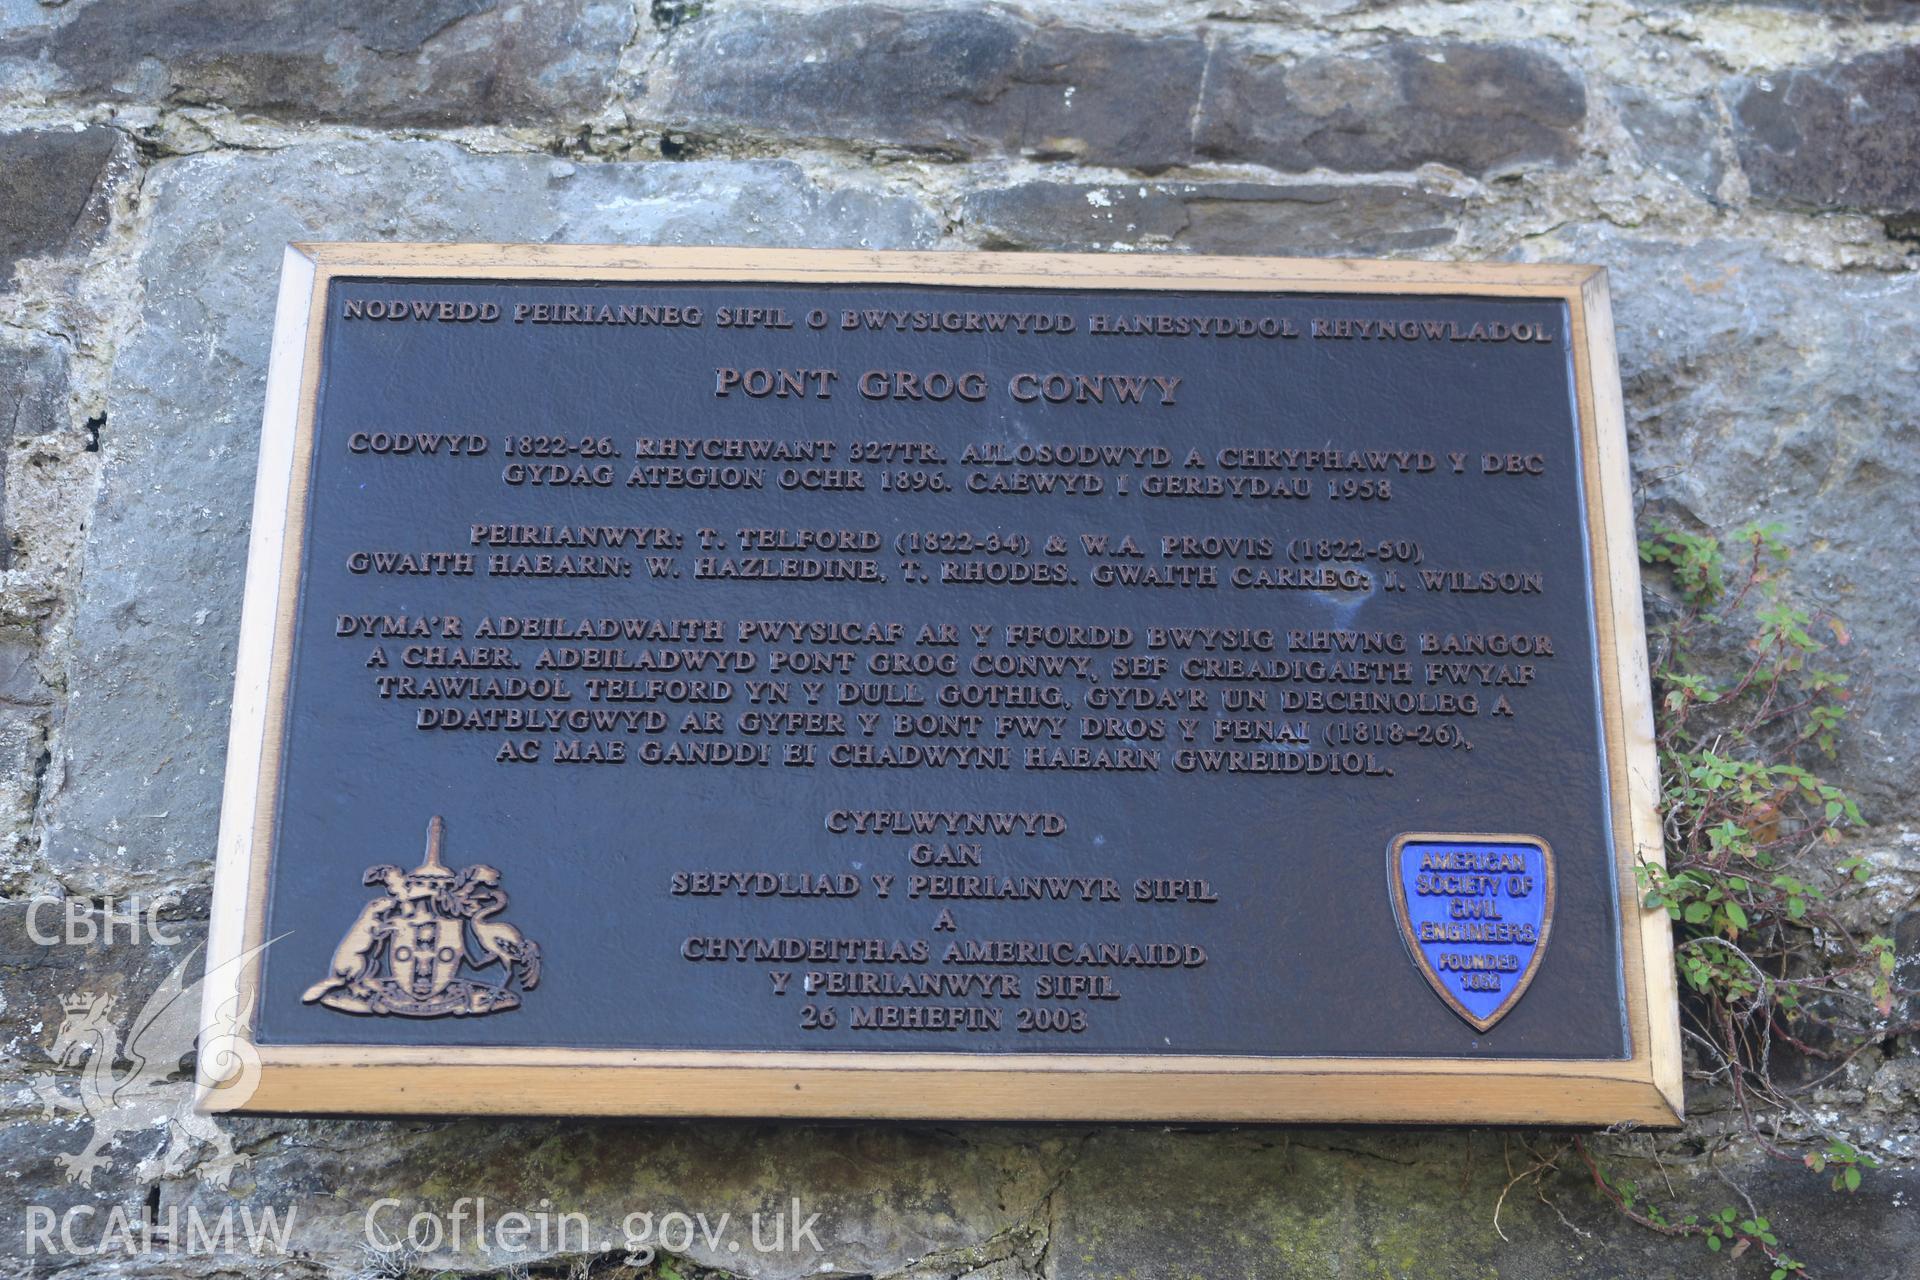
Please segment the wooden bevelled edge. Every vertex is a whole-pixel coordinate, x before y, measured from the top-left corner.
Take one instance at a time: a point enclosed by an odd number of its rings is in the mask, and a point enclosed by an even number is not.
[[[1672,1115],[1639,1062],[1624,1060],[1545,1060],[1181,1057],[908,1053],[837,1053],[416,1046],[261,1046],[264,1067],[258,1089],[245,1099],[217,1099],[209,1109],[271,1114],[740,1116],[872,1119],[1184,1120],[1454,1124],[1465,1110],[1485,1124],[1669,1125]]]
[[[625,274],[662,280],[682,271],[685,279],[796,282],[828,278],[855,284],[889,281],[991,287],[996,286],[1163,289],[1183,286],[1197,289],[1376,292],[1445,290],[1468,294],[1573,296],[1604,268],[1588,264],[1478,263],[1174,254],[1141,255],[1025,253],[960,250],[922,252],[715,247],[467,243],[301,242],[294,247],[333,273],[431,274],[435,270],[497,278],[563,279],[568,273]]]
[[[1665,869],[1664,836],[1660,815],[1660,778],[1637,540],[1631,499],[1632,481],[1608,273],[1601,268],[1582,284],[1581,303],[1586,320],[1590,404],[1602,481],[1594,499],[1604,522],[1612,578],[1607,593],[1614,615],[1614,705],[1619,715],[1629,832],[1616,832],[1616,843],[1625,845],[1629,863],[1620,872],[1627,895],[1622,907],[1626,924],[1638,923],[1640,975],[1645,997],[1647,1053],[1653,1083],[1670,1110],[1673,1126],[1684,1121],[1685,1107],[1678,996],[1670,920],[1663,910],[1643,906],[1635,873],[1638,863]]]
[[[443,1062],[436,1064],[338,1063],[270,1059],[244,1112],[298,1115],[562,1115],[733,1116],[778,1118],[1124,1121],[1152,1119],[1259,1123],[1344,1122],[1456,1125],[1463,1110],[1473,1113],[1476,1124],[1665,1126],[1673,1122],[1665,1098],[1643,1077],[1587,1063],[1585,1070],[1494,1072],[1488,1063],[1460,1063],[1468,1070],[1426,1071],[1379,1059],[1301,1062],[1291,1070],[1063,1072],[1031,1063],[988,1070],[943,1068],[850,1071],[832,1066],[686,1067]]]
[[[284,254],[267,375],[230,716],[227,760],[217,841],[200,1021],[203,1034],[231,1017],[242,1040],[252,1040],[259,960],[239,964],[249,945],[248,930],[258,886],[253,871],[257,803],[267,759],[281,578],[288,533],[286,513],[296,467],[294,427],[303,403],[318,271],[314,256],[291,244]],[[196,1105],[212,1108],[214,1099],[202,1076],[196,1088]],[[210,1046],[201,1044],[200,1051],[213,1056]]]

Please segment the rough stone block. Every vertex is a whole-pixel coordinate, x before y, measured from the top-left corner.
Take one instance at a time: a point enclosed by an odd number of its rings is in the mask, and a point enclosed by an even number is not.
[[[1755,198],[1800,208],[1844,208],[1911,217],[1920,213],[1920,48],[1910,47],[1865,54],[1849,60],[1744,80],[1729,86],[1739,156]]]
[[[1912,993],[1904,1002],[1903,1021],[1920,1021],[1920,910],[1906,912],[1900,916],[1893,933],[1897,960],[1894,981]],[[1909,1051],[1920,1057],[1920,1044],[1910,1044]]]
[[[1615,94],[1623,124],[1634,140],[1644,162],[1668,174],[1704,199],[1715,199],[1726,168],[1718,148],[1719,132],[1714,105],[1708,99],[1683,102],[1665,101],[1637,89],[1625,88]]]
[[[204,875],[213,853],[264,378],[279,269],[285,243],[313,239],[755,244],[906,248],[931,244],[937,227],[929,211],[910,199],[814,186],[790,163],[556,164],[545,156],[476,156],[446,143],[379,143],[308,145],[270,153],[227,153],[163,163],[149,177],[153,231],[137,268],[144,301],[140,321],[118,352],[111,380],[101,483],[89,527],[85,579],[74,626],[71,691],[44,847],[50,865],[76,882],[113,890],[154,880]]]
[[[1684,8],[1700,11],[1737,11],[1743,9],[1768,9],[1811,14],[1829,21],[1887,21],[1911,16],[1913,0],[1678,0]],[[1645,7],[1657,10],[1668,7],[1657,0],[1647,0]]]
[[[1788,569],[1794,589],[1845,619],[1853,640],[1832,662],[1855,673],[1860,684],[1855,714],[1840,735],[1841,757],[1825,771],[1858,795],[1870,821],[1894,821],[1915,811],[1920,794],[1910,762],[1920,755],[1920,630],[1916,632],[1910,576],[1902,572],[1920,538],[1920,416],[1914,392],[1920,385],[1920,274],[1833,274],[1776,260],[1762,242],[1710,240],[1690,245],[1627,238],[1603,229],[1581,229],[1563,237],[1555,256],[1609,264],[1633,462],[1644,498],[1643,516],[1725,532],[1756,520],[1780,523],[1795,554]]]
[[[166,902],[113,903],[111,916],[98,904],[57,898],[14,899],[0,907],[0,968],[7,976],[0,994],[0,1012],[10,1033],[0,1044],[0,1072],[7,1078],[6,1107],[0,1114],[0,1160],[9,1172],[0,1189],[0,1240],[10,1256],[43,1262],[64,1252],[57,1233],[32,1245],[30,1232],[82,1205],[99,1215],[89,1222],[84,1212],[67,1221],[70,1239],[101,1240],[106,1213],[133,1205],[134,1243],[101,1251],[108,1258],[153,1264],[165,1257],[165,1245],[140,1259],[141,1201],[159,1168],[155,1160],[174,1135],[155,1112],[181,1114],[192,1097],[190,1078],[178,1068],[194,1041],[191,1028],[161,1019],[151,1034],[141,1034],[142,1016],[178,969],[185,985],[198,979],[208,898],[202,892]],[[61,1158],[81,1153],[103,1129],[107,1139],[86,1185]]]
[[[1436,162],[1473,175],[1530,163],[1568,161],[1576,154],[1587,107],[1582,82],[1547,54],[1518,45],[1406,40],[1362,54],[1329,54],[1298,61],[1281,60],[1241,45],[1222,45],[1209,71],[1194,130],[1199,155],[1209,159],[1253,161],[1291,172],[1323,167],[1342,172],[1396,171]]]
[[[42,706],[0,705],[0,853],[11,863],[31,844],[30,826],[47,762],[45,728],[46,709]]]
[[[59,431],[68,425],[66,400],[68,388],[66,349],[50,339],[0,334],[0,571],[9,566],[12,547],[12,516],[7,503],[7,472],[14,459],[14,442]]]
[[[5,1014],[12,1023],[31,1032],[7,1043],[0,1056],[29,1071],[53,1071],[55,1066],[47,1051],[58,1035],[68,997],[103,997],[113,1000],[114,1021],[126,1030],[169,974],[201,946],[205,933],[206,893],[199,892],[133,903],[96,904],[75,900],[80,912],[69,927],[65,901],[54,897],[11,901],[0,907],[0,965],[8,973]],[[187,981],[198,981],[200,965],[188,964]],[[159,936],[148,933],[149,922]]]
[[[475,0],[435,0],[398,6],[381,0],[96,0],[49,9],[42,23],[0,30],[0,68],[10,63],[54,97],[221,106],[286,118],[421,124],[534,122],[591,113],[606,100],[619,53],[634,33],[634,6],[614,0],[544,0],[536,4]]]
[[[770,10],[723,11],[689,24],[670,45],[661,70],[649,79],[647,110],[671,128],[706,134],[732,130],[893,146],[956,156],[998,153],[1061,157],[1151,171],[1181,162],[1190,152],[1189,125],[1206,58],[1204,44],[1194,36],[1147,36],[1032,24],[998,9],[907,9],[854,5],[813,12]]]
[[[909,148],[961,157],[995,154],[1074,159],[1150,173],[1202,160],[1254,162],[1293,172],[1325,167],[1343,171],[1408,170],[1433,161],[1476,173],[1528,161],[1565,161],[1576,151],[1586,103],[1580,81],[1545,54],[1517,46],[1410,40],[1360,54],[1327,54],[1301,61],[1275,59],[1230,36],[1209,45],[1196,36],[1136,34],[1030,22],[999,9],[904,9],[854,5],[804,12],[767,9],[723,12],[690,24],[669,47],[661,70],[650,78],[644,110],[668,128],[707,135],[729,131]]]
[[[963,201],[963,220],[977,229],[988,248],[1084,250],[1170,246],[1197,252],[1288,255],[1384,254],[1451,244],[1461,201],[1406,186],[1223,183],[1077,184],[1035,182],[974,192]]]
[[[17,619],[15,624],[0,628],[0,853],[9,860],[31,841],[30,828],[47,767],[46,733],[56,695],[39,670],[40,639],[33,625]],[[19,463],[19,442],[60,430],[67,425],[68,362],[65,348],[51,339],[0,332],[0,571],[11,567],[16,513],[8,510],[8,470]]]
[[[1566,1154],[1562,1171],[1537,1183],[1521,1182],[1501,1197],[1511,1177],[1531,1164],[1520,1136],[1466,1132],[1431,1136],[1310,1130],[1293,1133],[1137,1134],[1108,1131],[1091,1140],[1061,1190],[1049,1255],[1055,1280],[1128,1276],[1257,1276],[1265,1280],[1316,1280],[1329,1276],[1434,1277],[1633,1277],[1637,1280],[1694,1280],[1712,1274],[1702,1244],[1624,1228],[1614,1208],[1597,1195],[1577,1157]],[[1749,1165],[1729,1170],[1731,1181],[1749,1187],[1780,1233],[1817,1273],[1829,1264],[1864,1275],[1897,1275],[1920,1240],[1920,1219],[1903,1207],[1915,1180],[1909,1175],[1879,1176],[1859,1197],[1836,1196],[1803,1168]],[[1727,1184],[1706,1168],[1656,1170],[1649,1162],[1620,1161],[1614,1172],[1634,1178],[1665,1206],[1704,1204],[1714,1209],[1737,1200]]]
[[[476,1248],[471,1220],[457,1251],[448,1241],[422,1275],[447,1269],[474,1276],[510,1275],[509,1265],[559,1253],[615,1255],[593,1271],[618,1276],[628,1231],[649,1229],[628,1215],[649,1214],[655,1230],[670,1215],[706,1215],[707,1235],[666,1226],[671,1249],[718,1275],[769,1279],[988,1276],[994,1259],[1045,1250],[1048,1189],[1060,1178],[1069,1138],[1002,1130],[961,1133],[896,1125],[831,1127],[714,1121],[691,1124],[614,1125],[602,1123],[469,1121],[408,1124],[266,1122],[287,1136],[262,1144],[241,1189],[181,1188],[213,1215],[237,1196],[256,1211],[294,1204],[299,1219],[293,1248],[346,1269],[365,1264],[369,1207],[391,1198],[372,1218],[381,1238],[403,1238],[411,1215],[422,1209],[445,1216],[456,1197],[484,1198],[490,1216],[549,1203],[554,1211],[582,1214],[593,1230],[585,1251],[576,1226],[564,1247],[507,1254],[490,1235],[486,1252]],[[1011,1275],[1047,1274],[1022,1268]]]
[[[20,258],[57,254],[84,247],[105,227],[108,215],[105,185],[123,137],[111,128],[97,126],[76,130],[28,130],[0,133],[0,292],[7,288],[15,264]]]

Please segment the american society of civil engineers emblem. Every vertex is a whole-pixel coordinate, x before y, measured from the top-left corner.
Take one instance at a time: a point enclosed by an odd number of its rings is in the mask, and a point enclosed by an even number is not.
[[[305,990],[303,1001],[351,1014],[426,1018],[493,1014],[518,1007],[521,998],[512,986],[528,992],[538,986],[542,949],[512,924],[495,918],[509,906],[498,869],[481,863],[453,871],[441,861],[445,822],[437,814],[429,821],[425,860],[409,872],[388,863],[367,869],[363,882],[384,892],[366,903],[336,948],[328,975]],[[496,965],[502,969],[495,983],[463,976],[464,970],[484,971]]]
[[[1396,839],[1389,848],[1389,877],[1395,913],[1415,967],[1449,1008],[1481,1032],[1486,1032],[1512,1011],[1533,980],[1545,951],[1556,897],[1553,851],[1545,840],[1527,835],[1449,834],[1407,834]]]

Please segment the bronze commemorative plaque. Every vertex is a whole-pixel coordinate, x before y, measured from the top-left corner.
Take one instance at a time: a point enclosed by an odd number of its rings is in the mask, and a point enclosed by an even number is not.
[[[207,1106],[251,1110],[1662,1123],[1678,1117],[1677,1042],[1665,918],[1637,905],[1635,862],[1659,857],[1642,634],[1605,274],[1594,268],[1184,259],[312,244],[289,249],[267,398],[210,959]]]

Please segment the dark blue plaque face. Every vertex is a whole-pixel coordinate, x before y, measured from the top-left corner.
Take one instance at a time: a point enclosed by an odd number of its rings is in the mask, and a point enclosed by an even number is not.
[[[1555,890],[1552,852],[1544,841],[1525,837],[1420,835],[1397,839],[1390,853],[1389,870],[1394,900],[1412,959],[1442,999],[1477,1030],[1488,1031],[1511,1010],[1530,985],[1543,958],[1553,914]]]
[[[264,1045],[1293,1057],[1624,1059],[1631,1049],[1586,487],[1569,306],[1558,298],[796,284],[393,279],[332,279],[308,455],[269,879],[258,1039]]]

